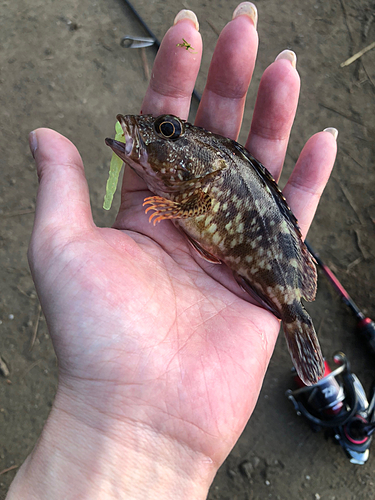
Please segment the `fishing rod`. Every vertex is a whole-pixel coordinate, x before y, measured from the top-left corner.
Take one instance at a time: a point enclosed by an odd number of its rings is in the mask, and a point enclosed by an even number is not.
[[[341,297],[343,301],[354,313],[358,321],[357,326],[357,332],[364,337],[371,348],[373,353],[375,354],[375,324],[373,320],[365,315],[359,308],[350,296],[349,294],[332,271],[322,260],[318,252],[314,251],[310,244],[306,240],[305,242],[306,246],[318,264]]]

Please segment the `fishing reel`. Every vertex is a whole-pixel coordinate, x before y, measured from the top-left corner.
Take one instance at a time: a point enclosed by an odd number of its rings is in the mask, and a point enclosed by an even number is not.
[[[372,435],[375,431],[375,386],[372,387],[370,401],[368,401],[365,391],[357,376],[351,372],[349,363],[342,351],[334,354],[333,360],[337,367],[332,372],[325,359],[325,370],[323,378],[316,384],[312,386],[305,386],[294,370],[294,378],[298,387],[295,391],[289,390],[285,394],[293,404],[297,415],[305,417],[314,432],[325,429],[326,435],[333,438],[335,442],[343,448],[351,463],[362,465],[368,460]]]

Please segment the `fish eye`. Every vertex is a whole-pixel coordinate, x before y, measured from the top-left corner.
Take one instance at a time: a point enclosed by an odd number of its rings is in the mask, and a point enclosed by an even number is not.
[[[176,140],[182,135],[184,131],[184,127],[182,122],[176,117],[172,115],[162,115],[157,118],[154,124],[155,132],[161,137],[165,139]]]

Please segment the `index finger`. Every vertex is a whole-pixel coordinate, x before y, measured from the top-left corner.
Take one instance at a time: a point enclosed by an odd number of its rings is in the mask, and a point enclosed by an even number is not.
[[[149,85],[141,109],[141,113],[146,114],[150,113],[157,115],[167,113],[176,115],[183,119],[188,117],[191,99],[200,65],[202,53],[202,44],[197,17],[191,10],[182,10],[177,15],[172,26],[165,35],[156,56]]]

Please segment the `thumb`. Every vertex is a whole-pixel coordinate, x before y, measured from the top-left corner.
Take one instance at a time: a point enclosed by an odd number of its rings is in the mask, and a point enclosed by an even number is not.
[[[91,229],[93,226],[88,187],[84,172],[82,160],[75,146],[65,137],[50,129],[40,128],[30,133],[29,139],[30,147],[35,160],[39,182],[39,186],[36,203],[36,212],[33,233],[33,237],[37,237],[43,241],[54,233],[67,237]]]

